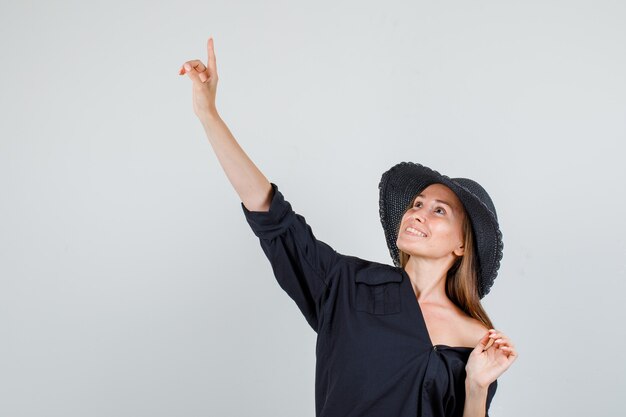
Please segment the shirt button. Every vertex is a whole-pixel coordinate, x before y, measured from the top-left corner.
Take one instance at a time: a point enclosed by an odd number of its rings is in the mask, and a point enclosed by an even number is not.
[[[434,350],[436,351],[437,350],[437,346],[433,346]]]

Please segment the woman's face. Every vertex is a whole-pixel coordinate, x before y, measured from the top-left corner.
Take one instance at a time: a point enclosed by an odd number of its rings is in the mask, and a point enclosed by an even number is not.
[[[464,211],[462,204],[454,192],[444,185],[437,183],[426,187],[414,200],[413,205],[403,216],[396,243],[398,248],[409,255],[437,259],[448,257],[455,258],[464,254],[462,226]],[[426,233],[425,237],[418,232]]]

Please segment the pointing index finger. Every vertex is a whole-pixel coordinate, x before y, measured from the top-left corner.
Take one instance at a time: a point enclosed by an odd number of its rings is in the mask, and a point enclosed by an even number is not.
[[[215,55],[213,38],[211,37],[210,37],[207,42],[207,48],[208,60],[207,65],[211,74],[212,75],[216,73],[216,59]]]

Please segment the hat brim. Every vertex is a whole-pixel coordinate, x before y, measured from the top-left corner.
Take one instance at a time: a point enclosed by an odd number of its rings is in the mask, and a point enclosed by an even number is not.
[[[390,254],[396,267],[400,267],[399,252],[396,244],[398,231],[403,215],[408,208],[414,196],[431,184],[440,183],[447,186],[457,195],[468,215],[472,226],[478,262],[478,273],[479,277],[478,290],[480,298],[484,297],[490,290],[499,268],[503,250],[502,234],[500,230],[495,209],[491,200],[482,187],[477,183],[471,180],[462,178],[451,178],[423,165],[410,162],[403,162],[396,165],[384,173],[379,184],[379,193],[380,217]]]

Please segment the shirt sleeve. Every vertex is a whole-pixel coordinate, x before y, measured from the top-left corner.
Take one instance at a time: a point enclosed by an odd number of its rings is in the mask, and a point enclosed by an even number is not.
[[[242,208],[247,221],[255,234],[260,239],[260,244],[272,267],[276,279],[281,287],[294,301],[312,328],[318,333],[321,320],[322,309],[329,284],[329,273],[338,260],[338,253],[327,244],[317,239],[303,216],[294,212],[289,202],[284,199],[276,184],[272,183],[272,196],[269,211],[250,211],[241,203]]]

